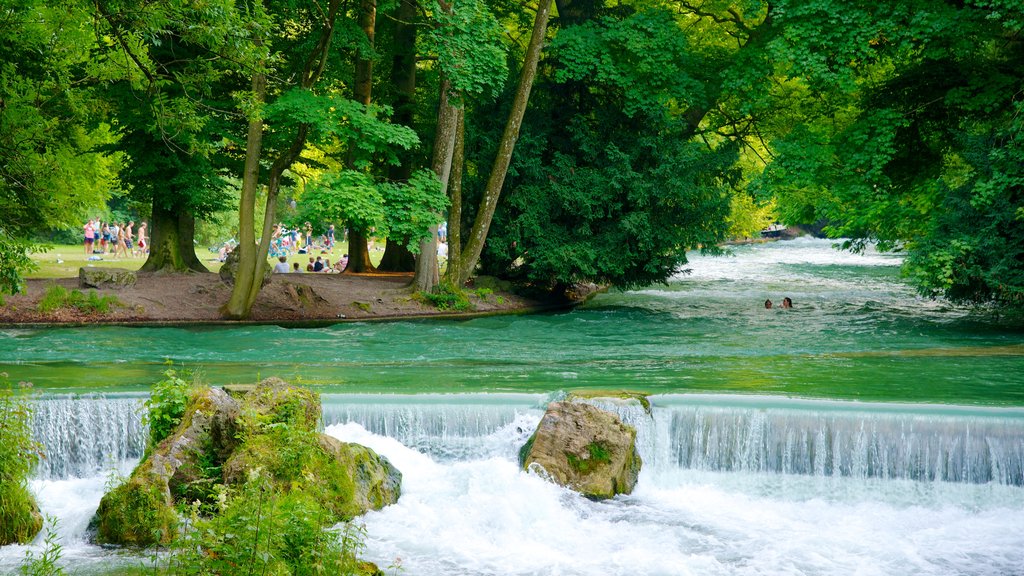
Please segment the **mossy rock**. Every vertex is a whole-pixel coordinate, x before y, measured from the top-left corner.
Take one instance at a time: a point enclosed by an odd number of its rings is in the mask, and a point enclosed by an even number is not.
[[[178,517],[172,505],[169,492],[163,487],[167,485],[158,475],[154,474],[147,461],[138,467],[130,479],[103,496],[95,517],[96,541],[102,544],[113,544],[142,547],[171,542],[176,534]]]
[[[222,282],[232,287],[239,268],[239,252],[236,248],[227,254],[223,263],[218,272],[219,277]],[[273,269],[269,262],[265,260],[263,262],[263,274],[261,284],[261,288],[267,286],[271,281],[273,273]]]
[[[402,475],[390,462],[386,457],[379,455],[370,448],[358,444],[342,442],[332,437],[321,434],[319,438],[320,446],[338,462],[342,465],[346,473],[352,480],[354,488],[352,509],[358,515],[370,510],[378,510],[388,505],[396,503],[400,496]]]
[[[13,483],[6,486],[0,486],[0,546],[17,543],[26,544],[32,541],[42,528],[43,524],[43,519],[38,506],[29,490],[23,485]]]
[[[230,485],[241,485],[254,473],[265,474],[283,491],[298,489],[311,494],[335,514],[335,521],[347,520],[373,509],[379,509],[397,501],[400,494],[401,474],[383,457],[360,445],[344,443],[326,435],[297,431],[275,432],[249,437],[224,465],[224,481]]]
[[[212,501],[214,485],[220,481],[220,466],[237,445],[236,421],[240,413],[239,403],[219,388],[203,388],[192,394],[181,421],[169,435],[147,454],[125,483],[103,496],[94,521],[99,543],[144,546],[168,542],[174,538],[177,519],[174,509],[176,502]]]
[[[623,390],[588,390],[573,390],[566,395],[565,401],[590,400],[607,400],[613,402],[623,402],[628,403],[634,401],[640,404],[649,415],[652,411],[651,404],[647,394],[642,392]]]
[[[242,411],[245,419],[257,425],[280,424],[293,426],[303,430],[314,431],[318,428],[322,411],[319,395],[311,390],[291,386],[279,378],[267,378],[261,382],[242,399]]]
[[[630,494],[635,486],[642,463],[635,446],[636,432],[634,428],[621,422],[617,415],[584,402],[555,402],[549,405],[536,431],[521,451],[521,464],[524,469],[538,472],[557,484],[574,489],[586,497],[597,500],[612,498],[617,494]]]

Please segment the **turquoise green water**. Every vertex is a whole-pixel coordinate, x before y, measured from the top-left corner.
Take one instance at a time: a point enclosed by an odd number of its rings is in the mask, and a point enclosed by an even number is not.
[[[335,392],[540,392],[578,388],[630,388],[654,393],[699,392],[760,394],[875,401],[1024,406],[1024,329],[919,297],[899,279],[897,257],[877,254],[851,255],[832,250],[828,241],[801,240],[738,248],[731,258],[692,257],[691,273],[665,286],[640,291],[603,294],[583,308],[560,314],[487,318],[465,321],[431,321],[341,325],[314,329],[290,329],[268,326],[237,328],[90,328],[0,331],[0,370],[47,390],[140,390],[157,379],[167,360],[199,370],[210,383],[252,382],[271,375],[318,385]],[[796,302],[793,310],[763,309],[765,297],[780,304],[784,295]]]

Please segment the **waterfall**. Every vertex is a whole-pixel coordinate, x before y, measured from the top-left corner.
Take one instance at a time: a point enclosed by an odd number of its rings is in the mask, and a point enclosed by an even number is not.
[[[93,476],[124,461],[141,458],[148,432],[141,419],[144,395],[105,396],[100,394],[42,396],[33,403],[32,426],[33,436],[41,445],[43,455],[37,469],[36,478],[45,480]]]
[[[961,409],[953,407],[900,407],[842,402],[778,399],[745,401],[704,395],[652,396],[653,417],[635,402],[593,400],[638,430],[637,443],[646,468],[656,470],[686,469],[966,483],[990,483],[1024,486],[1024,416],[1019,409]],[[372,433],[392,438],[441,462],[513,457],[535,428],[549,398],[542,395],[488,394],[403,396],[399,395],[327,394],[322,396],[324,426],[356,422]],[[45,452],[35,477],[43,480],[95,475],[117,463],[141,457],[147,432],[141,421],[142,395],[89,395],[43,396],[34,403],[33,432]]]
[[[322,395],[324,426],[354,422],[372,433],[396,439],[404,445],[443,462],[508,456],[516,453],[534,431],[543,413],[544,397],[539,395],[422,395],[410,396],[332,395]]]
[[[1017,410],[1004,415],[997,409],[967,413],[938,409],[931,413],[911,410],[896,411],[863,405],[853,409],[845,403],[801,402],[798,408],[741,406],[675,405],[656,410],[657,426],[663,430],[657,456],[661,467],[722,471],[765,472],[808,475],[995,484],[1024,486],[1024,420]]]

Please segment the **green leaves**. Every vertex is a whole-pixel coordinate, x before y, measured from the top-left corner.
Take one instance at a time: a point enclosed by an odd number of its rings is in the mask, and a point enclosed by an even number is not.
[[[507,75],[506,53],[502,40],[504,30],[489,10],[487,4],[480,0],[464,0],[456,3],[447,11],[435,1],[430,3],[434,22],[422,37],[427,52],[436,54],[440,70],[451,83],[453,92],[470,98],[485,97],[495,97],[500,91]]]

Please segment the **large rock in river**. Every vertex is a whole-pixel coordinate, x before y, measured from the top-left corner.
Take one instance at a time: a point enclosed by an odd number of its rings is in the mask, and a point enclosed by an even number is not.
[[[335,514],[337,520],[344,520],[396,502],[400,494],[401,474],[387,459],[361,445],[345,443],[316,432],[321,414],[320,396],[308,390],[291,386],[279,379],[270,377],[244,396],[242,408],[246,440],[223,465],[224,481],[231,486],[244,483],[254,471],[264,474],[284,490],[298,487],[313,494]]]
[[[220,480],[219,467],[233,452],[238,444],[236,423],[240,414],[240,403],[219,388],[203,388],[196,391],[191,398],[180,423],[169,436],[161,441],[138,466],[127,481],[105,495],[101,500],[95,523],[97,542],[141,546],[169,542],[174,538],[177,516],[174,510],[175,502],[206,498]]]
[[[636,432],[634,428],[625,424],[614,414],[582,402],[555,402],[549,405],[537,429],[520,453],[522,468],[543,474],[558,484],[571,488],[592,499],[607,499],[619,494],[630,494],[636,483],[642,463],[635,446]]]

